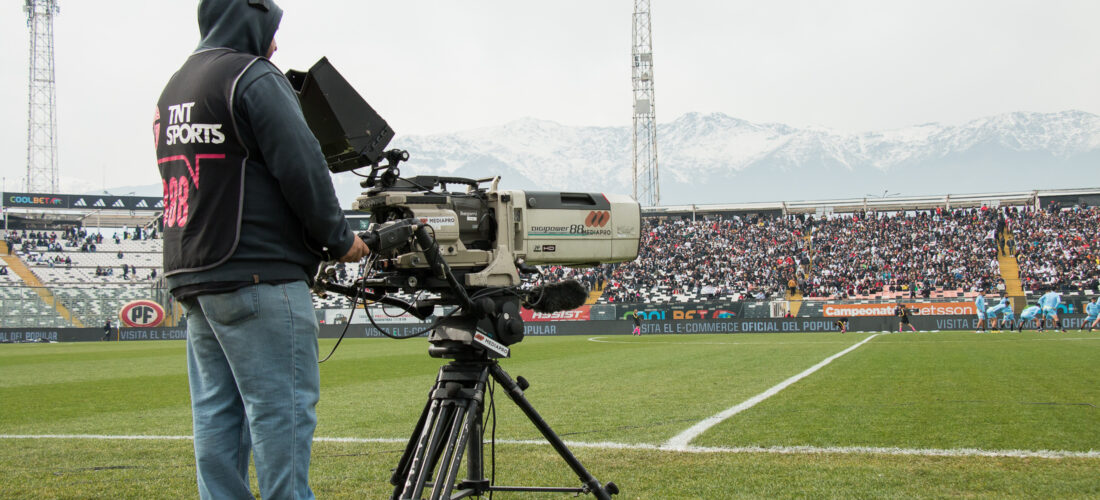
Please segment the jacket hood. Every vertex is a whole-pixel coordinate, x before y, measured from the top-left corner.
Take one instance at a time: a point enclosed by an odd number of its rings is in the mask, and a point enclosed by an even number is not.
[[[201,0],[198,7],[198,22],[201,38],[199,49],[228,48],[258,56],[265,56],[281,20],[283,11],[271,0]]]

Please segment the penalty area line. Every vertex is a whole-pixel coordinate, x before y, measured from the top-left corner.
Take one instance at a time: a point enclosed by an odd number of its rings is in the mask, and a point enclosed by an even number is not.
[[[675,450],[654,444],[638,443],[592,442],[564,441],[568,447],[589,449],[728,454],[826,454],[957,457],[989,457],[1060,459],[1071,458],[1100,459],[1100,451],[1028,450],[1011,449],[1005,450],[970,448],[947,449],[850,446],[821,447],[817,446],[723,447],[688,446]],[[192,436],[122,435],[99,435],[85,434],[63,435],[0,435],[0,439],[26,439],[31,440],[44,439],[133,440],[191,440]],[[408,439],[396,438],[314,437],[314,442],[365,443],[407,443]],[[499,439],[498,444],[533,446],[550,446],[546,440],[517,440]]]
[[[708,429],[735,415],[756,405],[802,379],[814,373],[838,358],[854,350],[880,334],[873,334],[863,340],[829,357],[815,365],[787,379],[759,394],[719,413],[703,420],[672,438],[662,445],[662,448],[677,451],[686,451],[690,442]]]

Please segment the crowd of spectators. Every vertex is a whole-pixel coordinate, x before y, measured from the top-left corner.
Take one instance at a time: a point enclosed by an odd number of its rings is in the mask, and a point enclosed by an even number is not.
[[[644,219],[638,260],[613,267],[604,295],[612,302],[633,302],[644,296],[644,292],[663,289],[672,294],[689,292],[704,295],[724,295],[735,294],[763,298],[778,292],[809,262],[808,243],[804,237],[806,222],[795,218],[739,217],[712,217],[692,221],[687,219]]]
[[[979,209],[913,211],[894,213],[858,213],[821,217],[708,216],[695,219],[680,218],[644,219],[638,260],[633,262],[577,271],[553,267],[544,269],[543,281],[579,277],[591,285],[606,282],[605,299],[611,302],[634,302],[654,293],[729,296],[762,299],[797,291],[810,298],[841,298],[864,297],[883,292],[900,292],[912,297],[927,297],[936,291],[973,292],[979,290],[1004,291],[997,253],[1020,254],[1021,275],[1025,288],[1096,289],[1100,255],[1100,208],[1046,211],[983,207]]]
[[[1071,209],[1020,212],[1016,217],[1009,219],[1008,225],[1015,235],[1015,247],[1022,283],[1026,290],[1035,291],[1050,289],[1065,291],[1100,288],[1100,207],[1085,208],[1075,207]]]
[[[883,292],[908,292],[912,296],[927,296],[934,290],[957,290],[970,291],[1003,287],[997,256],[997,224],[1006,215],[1000,210],[977,209],[949,211],[926,211],[890,214],[859,214],[849,217],[833,217],[814,223],[812,269],[800,286],[804,295],[810,297],[840,297],[860,296]]]
[[[1100,283],[1100,207],[1063,209],[1054,205],[1043,210],[1017,208],[913,211],[894,213],[861,212],[820,217],[710,216],[695,218],[643,218],[639,257],[633,262],[589,268],[542,266],[540,283],[576,278],[591,290],[603,290],[604,301],[636,303],[655,293],[764,299],[796,291],[809,298],[846,298],[866,296],[882,292],[901,292],[913,297],[928,296],[934,291],[1005,290],[998,264],[998,254],[1017,254],[1022,284],[1027,291],[1098,289]],[[62,232],[12,231],[5,235],[10,254],[14,249],[25,261],[42,265],[72,267],[72,260],[65,252],[95,252],[105,236],[78,228]],[[156,238],[156,232],[137,230],[113,234],[116,243],[129,239]],[[136,276],[138,269],[122,262],[122,276]],[[113,276],[111,265],[97,267],[96,276]],[[156,269],[148,270],[148,279],[156,278]]]

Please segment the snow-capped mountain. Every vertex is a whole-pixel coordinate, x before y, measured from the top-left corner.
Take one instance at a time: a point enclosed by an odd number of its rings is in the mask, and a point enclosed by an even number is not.
[[[886,191],[911,195],[1100,186],[1100,116],[1078,110],[1055,113],[1018,112],[978,119],[956,126],[927,124],[880,132],[847,133],[821,128],[801,128],[775,123],[753,123],[718,113],[708,114],[690,113],[657,127],[661,205],[724,203],[855,197]],[[529,118],[494,127],[428,136],[398,136],[390,146],[408,150],[412,159],[402,167],[402,175],[438,174],[477,178],[501,174],[504,188],[568,191],[632,192],[632,133],[630,127],[577,127]],[[341,200],[348,205],[360,190],[353,175],[335,176]]]

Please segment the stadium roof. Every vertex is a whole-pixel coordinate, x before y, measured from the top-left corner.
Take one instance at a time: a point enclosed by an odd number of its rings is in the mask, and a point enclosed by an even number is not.
[[[679,215],[701,213],[738,213],[809,214],[852,213],[860,210],[875,211],[894,211],[927,210],[939,207],[947,209],[1010,206],[1027,206],[1038,207],[1043,200],[1051,199],[1064,200],[1085,200],[1091,205],[1100,203],[1100,187],[1091,188],[982,193],[951,194],[924,196],[890,196],[798,201],[789,201],[647,207],[641,208],[644,216]]]

